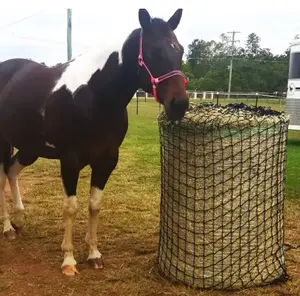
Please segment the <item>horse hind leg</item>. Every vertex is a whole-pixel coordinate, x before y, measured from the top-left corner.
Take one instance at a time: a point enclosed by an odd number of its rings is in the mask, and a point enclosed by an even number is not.
[[[11,222],[10,216],[8,210],[5,195],[5,188],[6,180],[7,176],[5,172],[7,167],[9,166],[13,149],[11,145],[1,137],[0,138],[0,221],[3,222],[3,233],[6,238],[11,240],[16,238],[16,232]]]
[[[22,151],[18,151],[11,159],[11,156],[14,148],[10,145],[5,148],[5,155],[3,163],[3,170],[0,166],[0,188],[3,193],[0,197],[3,206],[2,215],[4,223],[4,236],[12,239],[16,238],[16,234],[22,229],[24,222],[24,207],[20,193],[18,182],[18,176],[23,169],[27,166],[35,162],[39,158],[29,153]],[[4,190],[6,178],[7,176],[9,183],[12,195],[14,215],[12,223],[8,214],[4,194]],[[3,178],[5,181],[1,181]]]
[[[18,152],[11,160],[9,166],[5,169],[9,183],[11,191],[13,202],[14,216],[12,225],[17,232],[23,227],[24,221],[24,207],[20,193],[18,181],[18,176],[21,171],[24,167],[25,166],[21,165],[18,159]]]
[[[6,174],[9,182],[13,200],[14,216],[13,222],[12,224],[15,230],[18,231],[23,227],[24,221],[24,208],[19,188],[18,180],[18,176],[25,167],[30,165],[34,163],[38,158],[37,156],[31,153],[27,153],[24,151],[20,150],[12,157],[10,163],[5,169]]]

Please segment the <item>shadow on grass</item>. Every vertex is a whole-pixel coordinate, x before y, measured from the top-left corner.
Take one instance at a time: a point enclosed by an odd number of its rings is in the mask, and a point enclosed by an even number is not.
[[[287,141],[288,146],[296,146],[300,147],[300,138],[299,140],[295,139],[291,139]]]

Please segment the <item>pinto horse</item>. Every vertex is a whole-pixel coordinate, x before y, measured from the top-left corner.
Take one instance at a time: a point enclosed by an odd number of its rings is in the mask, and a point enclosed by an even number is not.
[[[52,67],[48,67],[33,61],[24,59],[11,59],[0,63],[0,216],[4,222],[4,236],[12,239],[16,238],[19,229],[23,226],[24,216],[24,208],[18,186],[18,176],[24,167],[31,165],[40,157],[50,159],[58,159],[60,163],[61,176],[65,194],[63,205],[64,237],[61,246],[64,256],[61,268],[63,275],[72,276],[78,272],[76,267],[77,263],[73,256],[72,229],[78,208],[76,196],[77,185],[80,171],[88,164],[92,169],[88,209],[89,213],[87,231],[85,239],[89,252],[87,260],[93,268],[103,268],[103,258],[97,247],[97,224],[101,198],[106,184],[118,161],[119,150],[127,131],[128,125],[127,106],[136,91],[140,88],[153,94],[156,100],[163,105],[170,121],[181,120],[189,106],[189,101],[186,91],[186,78],[180,70],[183,50],[174,33],[182,17],[182,9],[178,9],[168,21],[151,17],[146,9],[139,9],[139,20],[141,27],[132,31],[122,45],[120,51],[116,48],[106,52],[100,49],[88,52],[67,63]],[[4,190],[6,178],[8,178],[13,198],[14,220],[10,220],[5,201]],[[13,156],[13,147],[17,148],[17,153]]]

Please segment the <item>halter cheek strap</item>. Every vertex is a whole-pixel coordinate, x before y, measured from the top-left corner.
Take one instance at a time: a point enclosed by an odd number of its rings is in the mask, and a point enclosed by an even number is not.
[[[142,35],[143,30],[141,29],[140,37],[139,48],[138,62],[140,67],[144,67],[148,73],[149,74],[153,90],[153,95],[157,103],[158,102],[159,102],[157,95],[157,85],[161,82],[174,76],[182,76],[184,79],[185,87],[188,83],[188,81],[184,74],[180,71],[178,70],[174,70],[156,78],[154,77],[149,69],[145,63],[143,59],[143,53],[142,49],[143,43],[143,33]]]

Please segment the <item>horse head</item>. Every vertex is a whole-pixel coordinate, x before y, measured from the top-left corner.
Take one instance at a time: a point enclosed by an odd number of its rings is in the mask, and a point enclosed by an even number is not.
[[[146,9],[139,9],[139,20],[141,27],[140,33],[138,61],[139,65],[139,81],[141,88],[147,92],[152,93],[157,101],[163,104],[167,115],[170,120],[174,121],[182,119],[189,105],[189,99],[186,90],[187,79],[180,70],[181,66],[182,58],[184,51],[183,47],[179,42],[174,32],[178,26],[182,16],[182,9],[178,9],[171,17],[168,21],[156,18],[152,19]]]

